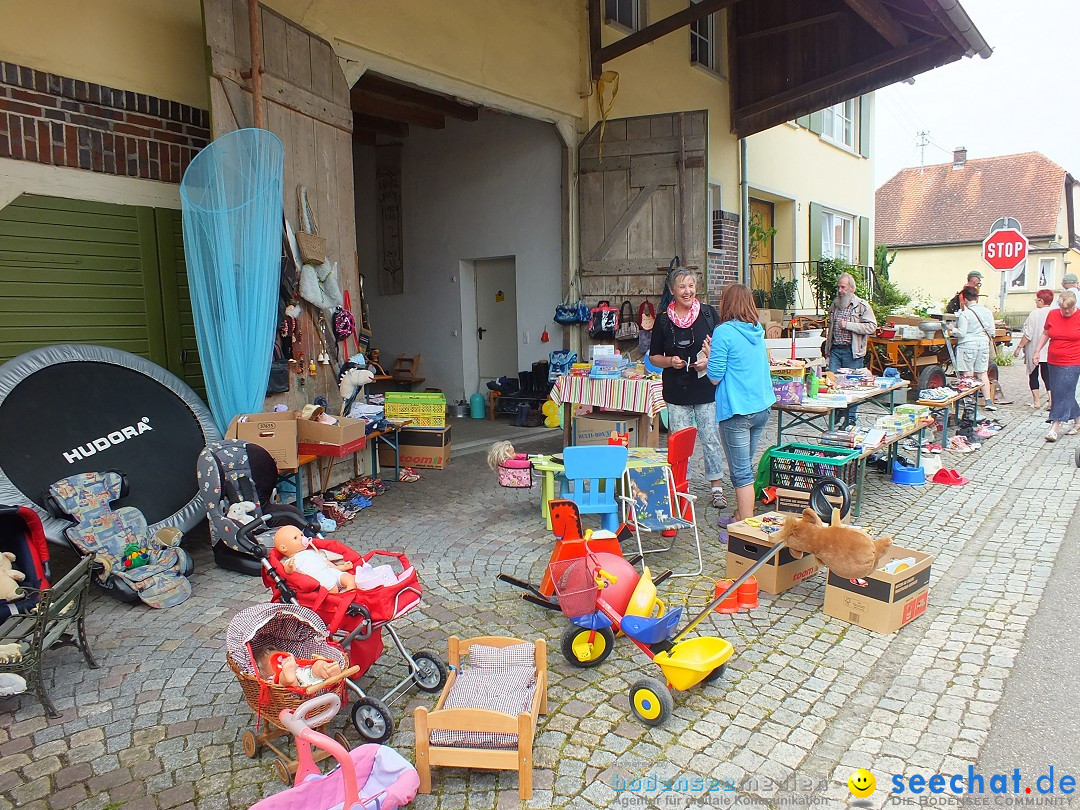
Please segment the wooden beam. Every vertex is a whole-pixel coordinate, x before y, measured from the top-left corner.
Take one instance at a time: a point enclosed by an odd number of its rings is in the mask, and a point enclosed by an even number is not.
[[[442,114],[420,107],[369,94],[354,88],[350,94],[352,108],[355,112],[362,113],[408,124],[415,124],[426,128],[441,129],[445,127],[445,119]]]
[[[888,6],[895,20],[907,28],[932,36],[942,36],[943,30],[934,18],[924,15],[915,14],[905,9],[893,6]]]
[[[593,65],[594,79],[599,77],[598,69],[602,69],[603,64],[689,24],[734,4],[740,0],[702,0],[697,3],[691,3],[688,8],[677,12],[600,49],[598,56]]]
[[[397,137],[406,137],[408,133],[408,125],[382,118],[354,112],[353,117],[354,130],[358,128],[372,131],[376,133]]]
[[[592,81],[598,80],[602,70],[602,61],[600,55],[602,47],[602,35],[601,31],[603,23],[601,5],[601,0],[588,0],[589,51]]]
[[[832,22],[845,16],[843,12],[832,12],[791,22],[769,28],[738,35],[738,40],[742,42],[775,35],[792,30]]]
[[[906,45],[909,41],[908,33],[891,15],[887,9],[877,0],[843,0],[851,9],[895,48]]]
[[[469,121],[477,121],[479,107],[461,102],[451,97],[407,85],[374,74],[364,73],[357,82],[353,89],[405,103],[409,103],[428,108],[449,117]]]
[[[261,39],[259,20],[259,5],[258,0],[248,0],[248,14],[251,72],[251,84],[254,128],[265,128],[265,113],[263,101],[262,68],[261,61]]]
[[[903,48],[898,48],[851,65],[810,82],[799,84],[786,91],[774,95],[733,111],[733,119],[751,117],[785,105],[802,97],[826,91],[861,74],[869,73],[919,56],[947,40],[940,38],[927,37],[916,41]]]

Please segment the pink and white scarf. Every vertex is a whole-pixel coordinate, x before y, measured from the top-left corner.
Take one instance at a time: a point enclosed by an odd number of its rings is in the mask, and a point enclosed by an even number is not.
[[[676,307],[674,302],[669,304],[666,311],[672,323],[679,328],[690,328],[699,316],[701,304],[699,300],[694,299],[688,314],[684,319],[677,315]]]

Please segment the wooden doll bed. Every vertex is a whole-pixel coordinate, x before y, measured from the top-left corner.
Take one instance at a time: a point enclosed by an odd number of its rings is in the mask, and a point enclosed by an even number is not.
[[[452,668],[447,682],[433,711],[420,707],[415,710],[416,766],[420,776],[420,793],[431,793],[431,765],[506,770],[517,770],[519,774],[519,797],[524,801],[532,796],[532,752],[538,717],[547,713],[546,643],[542,640],[534,641],[530,668],[523,659],[474,665],[467,659],[463,675],[462,660],[474,645],[512,653],[504,648],[527,644],[521,640],[505,637],[479,637],[462,640],[452,636],[449,640],[449,662]],[[502,698],[522,697],[521,687],[525,670],[535,674],[535,687],[525,710],[514,714],[491,708],[500,700],[493,700],[492,695],[502,690]],[[459,680],[479,670],[493,688],[491,693],[475,702],[488,705],[460,705],[464,697]],[[459,708],[443,708],[453,692]],[[490,659],[490,651],[484,650],[485,656]]]

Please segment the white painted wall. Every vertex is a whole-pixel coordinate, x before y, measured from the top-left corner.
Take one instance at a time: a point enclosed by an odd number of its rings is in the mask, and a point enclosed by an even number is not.
[[[486,258],[513,257],[516,263],[518,320],[517,351],[519,368],[504,371],[512,376],[563,345],[562,329],[551,320],[555,305],[561,301],[561,143],[554,126],[508,115],[482,112],[476,123],[447,119],[443,131],[411,127],[402,152],[402,187],[405,293],[397,296],[379,296],[376,267],[376,219],[373,148],[357,146],[355,160],[359,257],[374,335],[373,345],[381,349],[384,364],[390,366],[398,354],[422,354],[420,375],[426,378],[424,386],[442,388],[450,401],[477,391],[476,321],[473,261]],[[546,326],[552,341],[543,345],[539,337]]]

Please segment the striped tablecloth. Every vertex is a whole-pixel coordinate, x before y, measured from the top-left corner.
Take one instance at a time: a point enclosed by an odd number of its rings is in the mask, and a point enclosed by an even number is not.
[[[557,380],[549,396],[558,406],[567,403],[595,406],[607,409],[643,413],[653,417],[666,406],[662,394],[662,383],[658,380],[632,379],[597,379],[564,375]]]

